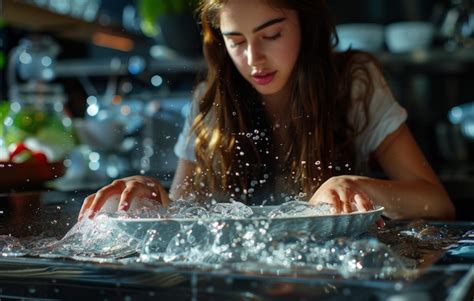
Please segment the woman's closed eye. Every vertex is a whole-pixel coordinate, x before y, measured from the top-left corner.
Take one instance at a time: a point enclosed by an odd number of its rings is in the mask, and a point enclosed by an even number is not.
[[[267,40],[276,40],[282,36],[281,32],[279,32],[275,34],[270,36],[264,36],[263,38]]]
[[[230,47],[234,48],[244,44],[245,42],[245,40],[241,41],[235,41],[231,40],[230,45]]]
[[[244,45],[246,42],[246,40],[234,39],[229,39],[230,42],[229,45],[231,48],[235,48]],[[282,36],[282,32],[280,31],[275,34],[267,36],[262,36],[262,39],[272,41],[274,41],[278,39]]]

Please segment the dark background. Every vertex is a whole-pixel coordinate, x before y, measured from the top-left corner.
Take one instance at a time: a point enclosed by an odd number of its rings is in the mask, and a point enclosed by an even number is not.
[[[461,60],[442,48],[445,42],[442,37],[436,35],[432,49],[443,54],[437,61],[430,61],[420,64],[407,57],[392,55],[385,50],[375,54],[379,59],[397,99],[409,112],[408,124],[427,157],[445,185],[456,204],[460,218],[472,220],[472,197],[474,193],[473,142],[462,135],[457,127],[449,122],[447,115],[449,110],[454,106],[474,101],[474,69],[473,60]],[[337,23],[375,23],[384,25],[401,21],[428,21],[439,27],[452,3],[446,0],[360,0],[356,1],[330,0],[329,4],[333,9]],[[85,40],[74,40],[57,36],[54,29],[48,28],[33,31],[21,26],[13,26],[7,22],[2,22],[0,29],[0,52],[5,59],[11,48],[18,44],[19,40],[33,32],[51,34],[61,46],[62,50],[58,60],[83,59],[85,63],[92,59],[108,58],[112,56],[125,57],[138,53],[146,56],[150,47],[155,44],[166,43],[162,40],[148,38],[130,27],[121,29],[136,37],[137,45],[133,53],[125,53],[95,46]],[[74,76],[55,79],[64,86],[69,98],[67,103],[70,114],[79,117],[84,116],[86,92]],[[137,6],[137,1],[132,0],[112,1],[103,1],[97,18],[103,26],[123,26],[123,8]],[[159,71],[165,80],[167,89],[171,91],[190,90],[196,81],[199,72],[180,72],[175,70]],[[149,84],[149,78],[157,72],[148,68],[141,75],[122,74],[121,78],[134,84],[134,92],[147,91],[160,93],[162,88],[155,88]],[[0,99],[7,100],[7,88],[5,82],[5,64],[0,65]],[[108,75],[90,77],[98,89],[105,87]],[[183,36],[182,27],[164,28],[175,32],[175,37]]]

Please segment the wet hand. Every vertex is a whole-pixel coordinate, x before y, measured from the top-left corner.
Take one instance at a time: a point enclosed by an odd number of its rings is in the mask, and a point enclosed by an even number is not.
[[[355,211],[365,212],[374,209],[373,204],[369,197],[360,186],[358,182],[358,177],[348,176],[337,176],[329,179],[324,183],[322,184],[309,201],[311,204],[326,203],[331,205],[334,209],[335,213],[349,213]]]
[[[329,179],[324,183],[322,184],[309,201],[310,204],[326,203],[332,206],[335,214],[344,213],[348,213],[356,211],[361,212],[366,212],[375,209],[374,205],[367,193],[361,188],[360,177],[352,176],[337,176]],[[385,224],[382,218],[375,223],[382,228]]]
[[[152,178],[141,176],[134,176],[115,180],[110,184],[102,188],[95,193],[86,197],[80,211],[78,219],[80,220],[87,214],[89,218],[94,217],[97,212],[103,207],[105,203],[113,197],[118,195],[119,199],[118,210],[127,211],[130,207],[132,201],[135,200],[144,198],[154,200],[161,202],[164,206],[168,206],[169,202],[169,196],[158,180]]]

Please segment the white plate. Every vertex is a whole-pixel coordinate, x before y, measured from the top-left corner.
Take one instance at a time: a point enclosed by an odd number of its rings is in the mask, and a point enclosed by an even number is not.
[[[113,219],[121,229],[139,239],[143,238],[146,233],[149,229],[154,229],[169,237],[176,233],[184,226],[189,226],[198,222],[208,225],[214,228],[218,228],[223,231],[222,236],[232,236],[234,231],[241,231],[247,227],[265,227],[267,233],[276,237],[292,237],[305,235],[312,236],[313,239],[327,239],[337,237],[352,237],[357,236],[363,233],[380,218],[384,208],[382,207],[366,212],[355,212],[347,214],[304,216],[269,218],[261,217],[277,207],[273,206],[250,206],[255,214],[247,218],[233,219],[229,218],[215,219],[217,218],[199,220],[195,219],[173,218],[164,219],[148,218],[128,219],[118,218]]]

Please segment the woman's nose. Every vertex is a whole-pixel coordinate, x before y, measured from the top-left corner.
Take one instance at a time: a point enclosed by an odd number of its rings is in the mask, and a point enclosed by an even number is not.
[[[261,48],[261,46],[256,43],[249,43],[247,49],[247,62],[249,66],[256,66],[260,65],[265,61],[265,57],[264,53]]]

